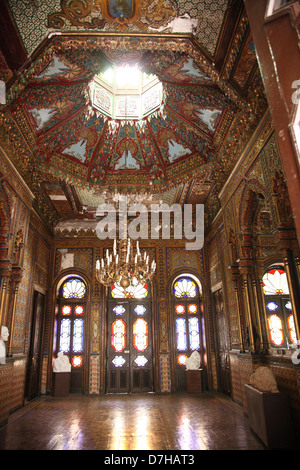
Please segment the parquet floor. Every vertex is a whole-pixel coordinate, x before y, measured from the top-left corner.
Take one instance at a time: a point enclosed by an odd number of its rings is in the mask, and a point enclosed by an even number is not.
[[[257,450],[265,448],[251,430],[241,407],[219,393],[207,392],[201,395],[181,394],[164,395],[148,394],[108,395],[97,397],[90,397],[78,395],[71,395],[62,398],[42,397],[28,404],[10,415],[8,424],[0,428],[0,450],[153,450]]]

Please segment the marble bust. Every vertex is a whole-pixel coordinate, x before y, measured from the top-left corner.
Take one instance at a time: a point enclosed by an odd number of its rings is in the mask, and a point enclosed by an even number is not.
[[[196,370],[200,368],[201,363],[200,354],[196,351],[194,351],[189,358],[186,359],[186,370]]]
[[[69,361],[69,358],[62,353],[64,352],[58,352],[57,357],[53,362],[53,371],[56,372],[70,372],[71,370],[71,365]]]
[[[5,342],[8,340],[9,334],[8,328],[6,326],[2,326],[1,328],[0,345],[0,363],[2,363],[2,364],[6,362],[6,349]]]

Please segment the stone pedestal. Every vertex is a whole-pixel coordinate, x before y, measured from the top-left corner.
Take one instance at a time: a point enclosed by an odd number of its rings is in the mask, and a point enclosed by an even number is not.
[[[198,369],[196,370],[186,370],[187,394],[188,393],[201,393],[204,391],[203,376],[203,369]]]
[[[70,379],[71,373],[69,372],[53,372],[53,374],[52,395],[55,397],[60,397],[67,396],[69,393],[70,383]]]
[[[245,386],[246,392],[248,411],[248,417],[251,428],[254,432],[269,449],[290,449],[294,447],[295,439],[289,399],[287,394],[282,392],[276,393],[266,392],[262,392],[246,384]]]

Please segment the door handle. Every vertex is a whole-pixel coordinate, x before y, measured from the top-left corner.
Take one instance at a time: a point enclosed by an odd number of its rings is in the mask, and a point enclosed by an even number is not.
[[[124,350],[124,353],[130,353],[130,350]]]

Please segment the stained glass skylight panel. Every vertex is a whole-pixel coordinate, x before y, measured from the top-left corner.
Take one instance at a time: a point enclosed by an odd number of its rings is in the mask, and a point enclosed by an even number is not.
[[[84,282],[81,280],[76,278],[72,278],[64,282],[62,289],[62,294],[64,298],[83,298],[86,294],[86,288]]]
[[[119,319],[113,322],[111,326],[111,344],[113,348],[116,352],[121,352],[125,349],[126,343],[126,324],[123,320]]]
[[[180,278],[179,280],[175,282],[173,291],[176,298],[184,298],[186,297],[191,298],[196,297],[197,293],[197,289],[196,285],[194,281],[188,278]]]
[[[70,348],[70,342],[71,324],[71,320],[68,318],[64,318],[61,320],[60,331],[60,351],[64,352],[65,353],[69,352]]]
[[[116,283],[111,286],[111,294],[113,298],[134,298],[138,299],[140,298],[144,298],[148,296],[148,285],[146,284],[141,284],[137,282],[130,286],[125,289],[121,287],[119,283]]]
[[[189,339],[190,349],[194,351],[194,350],[198,350],[200,347],[200,342],[199,325],[199,321],[197,317],[191,317],[188,319],[189,327]]]
[[[282,269],[278,268],[275,268],[268,271],[263,277],[263,290],[265,295],[278,295],[289,294],[286,272]]]
[[[177,345],[177,349],[180,351],[185,351],[187,348],[187,339],[186,326],[186,322],[184,318],[177,318],[176,321],[176,331]]]
[[[283,344],[284,340],[283,327],[281,319],[275,314],[273,314],[269,316],[268,320],[270,335],[271,342],[277,347],[281,346]]]
[[[78,353],[83,351],[83,326],[84,324],[83,319],[78,318],[74,320],[73,329],[73,352]]]
[[[134,308],[134,312],[138,315],[144,315],[144,314],[147,310],[147,308],[143,305],[138,305]]]
[[[117,305],[113,308],[113,312],[117,315],[121,315],[127,310],[121,305]]]

